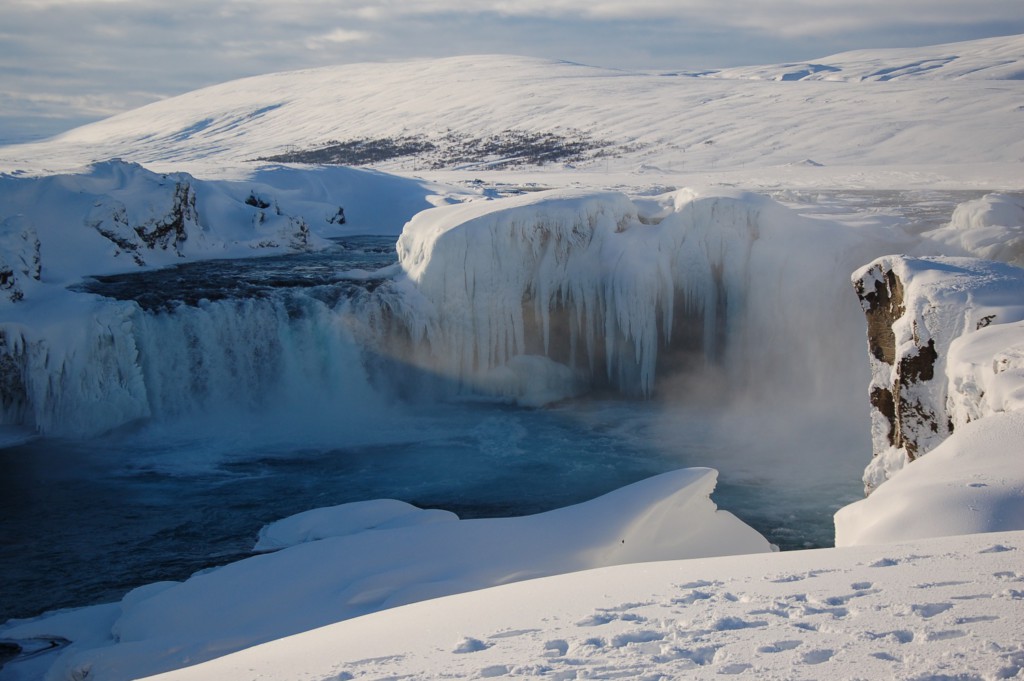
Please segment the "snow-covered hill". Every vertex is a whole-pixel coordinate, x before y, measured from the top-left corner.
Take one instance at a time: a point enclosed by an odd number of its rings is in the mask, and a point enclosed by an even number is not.
[[[785,81],[808,80],[846,81],[971,80],[1024,80],[1024,36],[1009,36],[958,43],[911,48],[860,50],[841,53],[810,62],[741,67],[718,70],[702,74],[709,77]]]
[[[687,72],[665,73],[620,71],[539,59],[502,56],[476,56],[394,63],[357,64],[260,76],[226,83],[168,99],[69,132],[51,141],[0,149],[0,169],[38,171],[60,169],[117,156],[159,169],[187,170],[205,176],[242,172],[257,158],[364,163],[387,169],[422,170],[460,168],[477,172],[502,163],[527,164],[546,162],[559,171],[565,163],[590,170],[677,174],[801,164],[811,168],[838,166],[1008,164],[1024,159],[1024,140],[1014,122],[1019,118],[1024,66],[1024,37],[1016,36],[901,52],[892,50],[849,53],[820,61],[844,81],[761,82],[804,67],[764,67],[716,72],[714,79]],[[876,82],[884,73],[905,75],[897,81]],[[997,186],[1010,187],[1020,183],[1020,173]]]

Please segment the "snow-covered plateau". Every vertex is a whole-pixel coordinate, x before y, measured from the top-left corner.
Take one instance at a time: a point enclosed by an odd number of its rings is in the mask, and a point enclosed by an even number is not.
[[[177,580],[145,583],[112,602],[20,616],[0,625],[0,679],[25,679],[478,678],[700,678],[725,674],[761,678],[995,679],[1024,677],[1024,462],[1024,35],[923,48],[852,52],[810,62],[703,72],[639,73],[522,58],[491,56],[337,67],[243,79],[162,101],[40,142],[0,149],[0,450],[32,456],[35,443],[98,442],[100,436],[144,443],[138,432],[243,432],[302,448],[387,430],[415,430],[421,405],[494,402],[532,410],[611,398],[651,406],[649,437],[668,450],[703,436],[689,426],[698,407],[720,440],[700,466],[662,472],[585,502],[520,517],[467,518],[395,499],[366,499],[309,510],[263,526],[249,556]],[[862,468],[865,499],[835,505],[835,548],[783,552],[712,496],[720,474],[735,462],[779,498]],[[396,251],[349,240],[365,235],[394,237]],[[160,452],[139,451],[141,473],[156,475]]]

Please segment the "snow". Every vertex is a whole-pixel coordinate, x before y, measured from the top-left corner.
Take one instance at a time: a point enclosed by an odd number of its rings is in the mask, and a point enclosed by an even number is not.
[[[38,177],[0,175],[0,258],[27,271],[18,283],[31,287],[41,272],[44,283],[68,284],[84,276],[175,264],[185,260],[242,257],[323,247],[323,237],[351,234],[395,234],[412,215],[444,199],[434,192],[449,191],[431,184],[370,171],[337,167],[308,171],[266,166],[245,182],[198,180],[186,173],[158,174],[140,166],[116,160],[92,164],[79,172]],[[167,235],[156,235],[163,226],[170,226]],[[344,222],[338,219],[339,208],[343,208]],[[40,255],[39,262],[32,264],[33,255]],[[171,224],[180,216],[181,227]],[[462,191],[463,199],[473,195]]]
[[[964,50],[968,43],[958,43],[909,48],[861,50],[841,53],[806,63],[738,67],[713,71],[704,75],[715,78],[769,80],[779,81],[816,80],[858,82],[870,81],[973,80],[1024,80],[1024,40],[1019,35],[970,41],[970,50]]]
[[[913,541],[898,544],[627,565],[545,578],[424,602],[345,621],[153,678],[161,680],[283,678],[329,679],[400,678],[722,678],[722,674],[762,679],[981,679],[1014,678],[1024,670],[1024,654],[1019,635],[1024,618],[1023,532],[1010,532]]]
[[[898,472],[866,498],[843,508],[835,516],[837,546],[877,544],[906,541],[920,538],[1015,530],[1024,527],[1024,477],[1020,460],[1021,445],[1024,440],[1024,411],[993,414],[959,428],[932,451]]]
[[[959,255],[1020,263],[1024,143],[1019,131],[1024,36],[932,47],[848,53],[811,62],[699,73],[638,73],[503,56],[344,66],[251,78],[172,98],[39,143],[0,149],[0,349],[28,369],[4,382],[25,384],[26,402],[3,402],[4,438],[23,439],[25,429],[80,437],[146,419],[209,411],[242,395],[295,401],[305,427],[337,403],[352,422],[385,412],[360,370],[350,311],[306,302],[313,345],[295,339],[283,300],[205,305],[162,316],[64,289],[86,275],[162,266],[181,261],[320,247],[329,235],[400,232],[399,262],[380,291],[384,311],[405,326],[413,363],[481,393],[538,406],[605,386],[670,400],[710,398],[710,385],[749,406],[792,402],[804,417],[821,403],[848,413],[867,412],[866,386],[893,386],[900,362],[865,364],[863,319],[846,277],[882,282],[889,269],[900,275],[904,307],[891,326],[898,358],[914,358],[929,341],[938,353],[933,376],[902,393],[928,417],[917,423],[915,457],[886,443],[884,423],[872,422],[875,454],[866,474],[874,493],[836,514],[836,549],[771,554],[769,543],[710,500],[716,473],[690,468],[639,483],[585,504],[526,518],[459,520],[449,513],[386,499],[310,511],[264,527],[251,558],[195,575],[184,583],[158,582],[132,591],[119,602],[4,623],[0,639],[55,640],[61,649],[4,665],[2,678],[130,678],[184,667],[161,678],[600,677],[660,678],[746,674],[760,678],[1013,678],[1022,672],[1024,479],[1018,455],[1024,434],[1021,269]],[[479,158],[455,165],[405,158],[377,162],[374,170],[271,164],[253,159],[339,141],[421,135],[436,144],[525,130],[587,136],[609,153],[564,164],[501,169],[502,158]],[[962,203],[939,229],[915,230],[870,207],[847,216],[814,216],[738,188],[758,190],[940,188],[999,190]],[[209,361],[199,373],[182,369],[197,346]],[[666,351],[673,338],[686,340],[681,356]]]
[[[157,583],[130,592],[117,606],[103,605],[8,623],[0,628],[0,638],[16,640],[58,636],[72,641],[51,664],[48,678],[74,678],[85,673],[100,679],[129,679],[191,664],[352,617],[421,600],[549,575],[625,563],[771,551],[771,545],[760,535],[709,500],[718,475],[713,470],[693,468],[667,473],[631,485],[589,502],[533,516],[479,520],[457,520],[430,510],[417,511],[405,504],[385,500],[316,511],[280,521],[262,531],[258,548],[288,547],[194,575],[184,583]],[[29,662],[11,665],[13,678],[41,672]]]
[[[395,500],[381,499],[377,500],[350,503],[328,508],[314,509],[279,520],[262,528],[253,550],[257,552],[269,552],[312,541],[333,537],[349,535],[371,529],[386,529],[417,526],[432,523],[458,520],[458,516],[453,513],[439,509],[421,509],[405,502]]]

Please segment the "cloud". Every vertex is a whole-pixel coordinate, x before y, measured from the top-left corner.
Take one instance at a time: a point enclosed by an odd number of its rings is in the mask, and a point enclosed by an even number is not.
[[[372,34],[365,31],[351,30],[339,28],[327,33],[309,38],[305,42],[306,47],[311,50],[317,50],[331,44],[338,44],[368,41],[372,39]]]
[[[0,92],[4,92],[4,122],[8,135],[17,135],[17,120],[50,117],[54,130],[102,114],[207,85],[249,75],[341,63],[498,52],[555,58],[621,68],[708,68],[815,58],[850,49],[889,46],[913,46],[1024,31],[1020,0],[773,0],[530,0],[307,0],[295,3],[266,0],[5,0],[0,5]]]

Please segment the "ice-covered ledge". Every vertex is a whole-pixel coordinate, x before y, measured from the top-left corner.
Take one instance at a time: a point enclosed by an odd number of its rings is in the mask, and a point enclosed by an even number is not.
[[[985,395],[976,385],[987,380],[978,375],[991,358],[977,356],[978,347],[969,345],[974,333],[991,326],[1005,325],[1024,319],[1024,270],[1005,264],[967,258],[917,258],[897,255],[881,257],[854,273],[853,283],[866,315],[871,382],[873,459],[864,474],[865,489],[869,494],[902,467],[941,444],[957,426],[996,410],[980,399]],[[970,361],[950,362],[951,345],[962,336],[960,358],[971,357]],[[988,344],[992,352],[1000,351]]]
[[[500,200],[441,207],[419,213],[405,227],[397,245],[405,293],[390,310],[409,331],[416,363],[475,391],[533,404],[609,387],[631,395],[655,395],[665,378],[715,370],[714,382],[727,394],[777,398],[782,395],[819,403],[834,403],[847,371],[860,373],[859,315],[843,277],[834,276],[891,249],[890,236],[847,229],[834,222],[806,218],[764,196],[719,188],[705,196],[686,189],[636,200],[617,192],[554,190]]]

